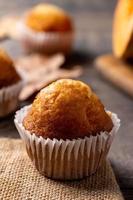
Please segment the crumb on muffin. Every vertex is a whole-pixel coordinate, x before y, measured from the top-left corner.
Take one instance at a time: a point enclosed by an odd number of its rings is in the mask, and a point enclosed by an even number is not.
[[[66,12],[60,8],[54,5],[45,3],[42,3],[32,8],[27,14],[25,18],[25,22],[27,26],[35,31],[40,32],[65,32],[72,31],[72,21]]]
[[[19,75],[16,71],[15,66],[14,68],[14,64],[12,60],[6,52],[2,49],[0,49],[0,89],[4,87],[6,87],[12,85],[16,83],[21,79]]]
[[[69,139],[84,138],[85,136],[96,135],[101,131],[105,131],[110,132],[113,126],[112,120],[109,116],[105,111],[103,105],[99,99],[92,91],[89,86],[80,81],[73,80],[69,79],[61,79],[51,84],[40,91],[33,103],[32,106],[23,120],[23,124],[26,130],[28,130],[32,133],[34,133],[38,136],[41,136],[45,138]]]

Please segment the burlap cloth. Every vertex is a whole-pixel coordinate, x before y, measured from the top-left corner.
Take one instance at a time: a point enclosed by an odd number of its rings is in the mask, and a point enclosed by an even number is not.
[[[39,174],[32,164],[26,153],[24,146],[21,140],[17,139],[18,140],[12,139],[0,139],[0,200],[106,200],[121,200],[123,199],[118,186],[115,179],[113,172],[109,163],[107,162],[103,164],[103,168],[102,166],[95,175],[79,181],[68,181],[64,182],[51,180],[46,178]]]

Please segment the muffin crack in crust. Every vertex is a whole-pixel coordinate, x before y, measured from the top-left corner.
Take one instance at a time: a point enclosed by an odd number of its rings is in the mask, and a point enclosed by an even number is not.
[[[33,134],[34,132],[37,136],[41,136],[45,138],[70,139],[83,138],[86,136],[95,135],[101,131],[105,131],[110,132],[113,126],[112,120],[109,115],[105,112],[104,107],[96,95],[92,91],[89,86],[79,81],[72,80],[68,79],[61,79],[51,84],[47,87],[40,91],[33,103],[28,113],[25,117],[23,121],[23,126]]]

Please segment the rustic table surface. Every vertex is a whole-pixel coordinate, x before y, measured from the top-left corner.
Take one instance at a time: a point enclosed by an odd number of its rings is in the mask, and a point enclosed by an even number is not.
[[[115,0],[110,1],[108,0],[65,0],[64,1],[58,0],[54,0],[50,2],[56,3],[64,8],[69,11],[75,21],[76,32],[75,45],[75,50],[73,54],[69,60],[71,62],[82,63],[84,70],[84,74],[79,78],[82,80],[90,84],[95,91],[100,97],[103,102],[108,109],[117,113],[121,120],[121,127],[113,143],[109,156],[122,192],[124,196],[127,200],[133,199],[133,100],[128,96],[120,91],[101,77],[95,69],[94,59],[99,55],[106,53],[111,52],[111,35],[112,17],[114,9],[116,2]],[[19,13],[25,9],[38,2],[36,0],[31,0],[27,1],[19,0],[14,0],[6,1],[0,0],[0,15]],[[13,120],[13,116],[0,120],[0,137],[19,137],[14,125]],[[2,48],[3,47],[15,58],[23,53],[19,45],[16,41],[7,40],[1,43]]]

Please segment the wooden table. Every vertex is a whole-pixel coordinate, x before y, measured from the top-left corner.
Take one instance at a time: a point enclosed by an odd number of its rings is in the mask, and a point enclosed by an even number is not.
[[[117,113],[121,120],[121,127],[119,132],[116,137],[111,149],[109,156],[124,197],[128,200],[133,199],[133,100],[129,97],[124,94],[116,88],[104,80],[97,72],[94,67],[93,61],[96,56],[101,54],[106,53],[111,51],[111,33],[112,15],[115,4],[115,0],[111,1],[103,0],[96,1],[82,0],[68,0],[66,1],[56,0],[51,2],[53,2],[65,8],[70,12],[74,19],[77,32],[76,31],[75,52],[71,58],[78,63],[82,63],[84,67],[84,74],[80,79],[90,84],[95,91],[100,97],[104,104],[105,104],[106,108]],[[21,12],[26,8],[38,2],[34,0],[25,1],[21,0],[17,1],[17,0],[6,1],[0,0],[0,15],[12,13],[17,13]],[[0,120],[0,137],[19,137],[13,123],[13,116],[8,117],[8,118]],[[9,52],[14,58],[22,54],[23,53],[20,47],[16,42],[8,40],[9,41],[1,42],[1,46],[6,48]]]

